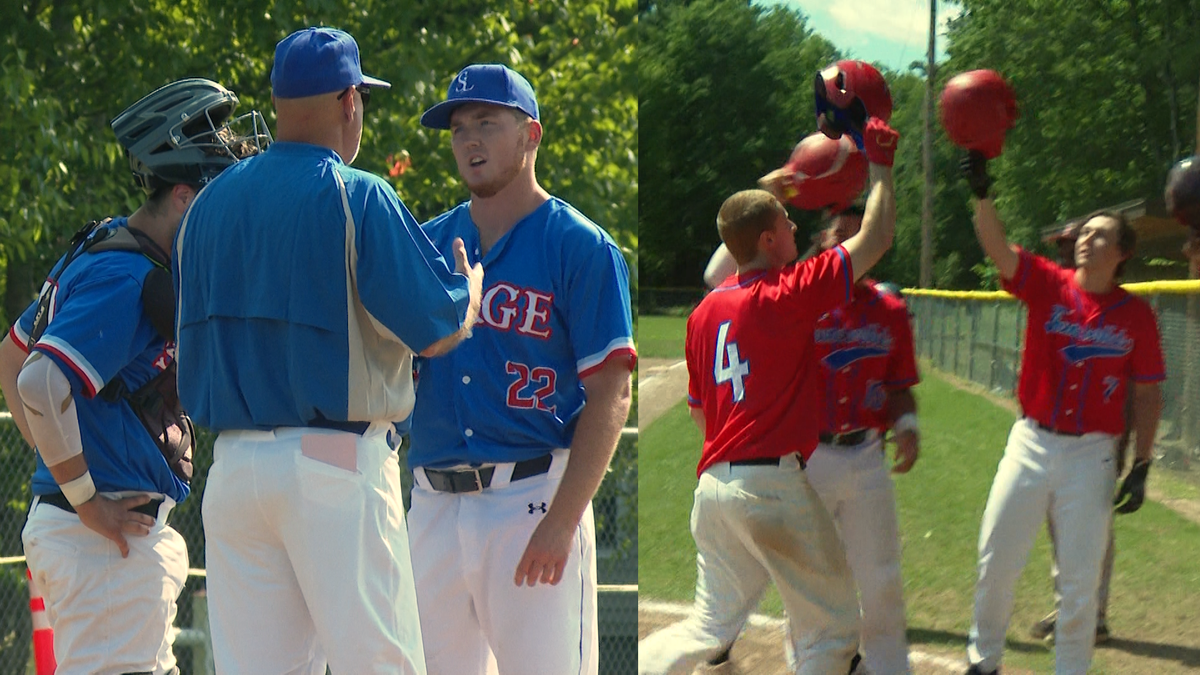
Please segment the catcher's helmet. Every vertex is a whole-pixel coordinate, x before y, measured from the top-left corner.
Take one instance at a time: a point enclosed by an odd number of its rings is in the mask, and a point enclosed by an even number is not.
[[[149,194],[162,185],[183,184],[203,185],[241,158],[265,149],[272,140],[262,115],[256,111],[234,118],[233,114],[238,104],[237,96],[216,82],[200,78],[189,78],[170,83],[147,95],[118,115],[110,125],[125,150],[137,185]],[[243,122],[252,125],[251,132],[240,135],[229,127],[236,122]]]
[[[1013,125],[1019,114],[1014,93],[1009,85],[997,72],[990,70],[974,70],[956,75],[947,82],[940,97],[940,107],[942,123],[951,141],[956,145],[968,150],[978,150],[989,160],[1001,154],[1006,133]]]
[[[862,191],[867,181],[868,170],[866,158],[848,138],[832,139],[820,133],[813,133],[800,141],[795,147],[785,167],[791,172],[792,178],[785,190],[788,201],[798,208],[806,210],[816,210],[828,207],[838,212],[854,201]]]
[[[818,72],[815,81],[815,98],[818,126],[823,133],[835,139],[846,133],[851,134],[858,146],[862,149],[862,135],[869,117],[877,117],[886,122],[890,119],[893,107],[892,97],[886,81],[876,68],[867,62],[856,60],[841,60]]]

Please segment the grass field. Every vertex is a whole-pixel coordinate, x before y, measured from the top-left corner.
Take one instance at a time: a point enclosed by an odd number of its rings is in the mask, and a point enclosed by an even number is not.
[[[982,397],[964,392],[927,371],[924,382],[915,390],[921,407],[922,458],[911,473],[896,479],[910,640],[915,650],[962,656],[970,623],[976,574],[976,545],[982,511],[1014,414]],[[1200,673],[1200,527],[1160,504],[1149,502],[1136,514],[1116,518],[1117,553],[1108,618],[1116,640],[1096,652],[1093,673]],[[642,598],[690,602],[695,586],[695,549],[687,527],[701,438],[681,402],[646,429],[639,440],[639,585]],[[1053,606],[1048,540],[1043,529],[1018,586],[1004,665],[1040,673],[1053,671],[1052,649],[1025,636],[1027,628]],[[682,320],[642,317],[642,346],[652,331],[657,345],[682,344]],[[1187,492],[1186,483],[1152,471],[1150,481],[1169,484],[1171,494]],[[780,615],[780,604],[773,590],[761,607],[766,614]]]

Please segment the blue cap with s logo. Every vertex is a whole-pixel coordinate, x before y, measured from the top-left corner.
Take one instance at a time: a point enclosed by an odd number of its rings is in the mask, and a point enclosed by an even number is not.
[[[424,112],[420,119],[421,125],[435,129],[449,129],[451,113],[460,106],[470,103],[483,103],[499,105],[520,110],[533,119],[539,120],[539,112],[535,94],[529,82],[517,72],[501,64],[474,64],[460,71],[452,81],[447,92],[447,100],[433,106]]]

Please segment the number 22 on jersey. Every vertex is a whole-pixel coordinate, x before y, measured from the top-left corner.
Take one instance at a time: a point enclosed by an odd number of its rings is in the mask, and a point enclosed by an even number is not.
[[[727,342],[727,337],[732,321],[725,321],[719,325],[713,371],[715,381],[718,385],[728,382],[732,382],[733,402],[737,403],[743,400],[745,393],[743,378],[750,373],[749,362],[740,360],[739,351],[736,342]]]

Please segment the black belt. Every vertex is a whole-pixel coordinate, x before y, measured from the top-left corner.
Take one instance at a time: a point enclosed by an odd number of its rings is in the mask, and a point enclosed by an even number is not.
[[[71,513],[76,513],[76,509],[70,503],[62,492],[56,492],[44,495],[37,495],[39,502],[50,505]],[[145,514],[157,519],[159,508],[164,501],[163,499],[153,499],[149,502],[130,510],[132,511]]]
[[[792,455],[786,455],[783,457],[755,458],[730,461],[730,466],[779,466],[783,458]],[[795,454],[799,461],[801,469],[805,469],[805,463],[803,457],[795,452],[791,454]]]
[[[476,469],[452,470],[442,470],[425,468],[424,472],[432,488],[437,491],[452,493],[474,493],[490,487],[495,470],[493,466]],[[547,454],[540,457],[515,463],[510,481],[515,481],[547,473],[552,463],[553,455]]]
[[[871,429],[865,428],[854,431],[840,434],[831,434],[823,433],[819,434],[819,443],[838,446],[857,446],[865,441],[870,430]]]
[[[1075,437],[1082,437],[1086,432],[1071,432],[1057,429],[1039,422],[1035,422],[1038,428],[1051,433],[1064,436]]]
[[[307,424],[308,427],[327,429],[352,433],[361,436],[367,431],[371,423],[367,422],[337,421],[320,418],[311,420]]]

